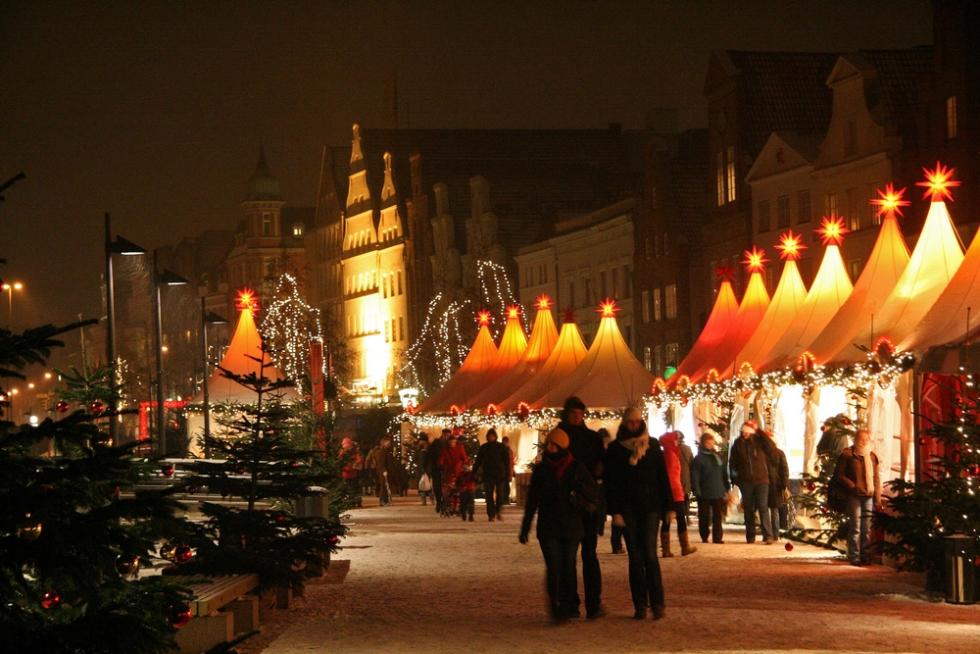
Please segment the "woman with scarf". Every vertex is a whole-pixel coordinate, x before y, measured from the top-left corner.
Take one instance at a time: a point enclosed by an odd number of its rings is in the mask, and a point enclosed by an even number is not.
[[[870,564],[869,534],[873,510],[881,505],[881,487],[878,466],[878,458],[871,450],[869,433],[867,429],[859,429],[855,434],[853,446],[844,449],[838,460],[834,474],[835,481],[843,488],[847,496],[847,513],[849,520],[847,551],[848,559],[852,565],[861,566]]]
[[[606,454],[605,481],[607,497],[607,509],[613,520],[613,525],[623,526],[629,563],[629,583],[635,611],[634,619],[645,619],[648,607],[652,609],[653,619],[658,620],[664,616],[665,608],[664,595],[660,567],[657,558],[657,546],[661,520],[668,519],[668,513],[673,503],[673,495],[660,444],[649,436],[639,408],[630,407],[625,412],[615,441],[610,444]]]
[[[579,616],[579,598],[577,588],[576,558],[579,544],[583,537],[583,515],[590,506],[594,512],[598,502],[598,489],[591,475],[584,465],[574,459],[569,449],[570,441],[568,434],[560,428],[548,433],[543,457],[533,470],[527,495],[519,539],[522,544],[527,544],[532,520],[537,512],[536,534],[546,565],[546,587],[552,619],[558,624]]]

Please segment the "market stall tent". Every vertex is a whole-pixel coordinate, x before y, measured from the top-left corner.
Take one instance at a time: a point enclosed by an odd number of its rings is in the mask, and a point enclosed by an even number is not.
[[[482,310],[478,315],[479,330],[472,346],[460,367],[441,389],[424,401],[419,408],[420,412],[434,413],[449,412],[452,406],[461,402],[466,391],[475,379],[482,378],[494,365],[497,355],[497,348],[489,329],[490,313]]]
[[[734,321],[739,309],[739,303],[733,291],[731,280],[727,274],[722,274],[722,280],[713,306],[705,325],[691,349],[677,367],[676,371],[669,381],[673,383],[683,377],[689,377],[691,373],[697,370],[699,365],[709,353],[721,343]]]
[[[578,327],[570,317],[564,321],[553,349],[544,363],[519,387],[500,403],[501,411],[517,411],[521,403],[525,403],[530,407],[531,401],[542,396],[551,388],[556,386],[573,372],[587,355],[587,351]]]

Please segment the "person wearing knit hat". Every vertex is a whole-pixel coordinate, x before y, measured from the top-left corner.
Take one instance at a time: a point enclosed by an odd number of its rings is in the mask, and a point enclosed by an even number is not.
[[[657,441],[650,438],[639,408],[631,407],[625,411],[615,439],[608,447],[604,475],[608,513],[613,516],[613,525],[623,527],[629,561],[629,583],[634,609],[634,620],[646,617],[648,608],[652,609],[654,619],[661,619],[665,613],[665,601],[657,550],[660,523],[667,515],[674,500],[661,447]]]
[[[601,437],[586,425],[585,419],[587,407],[580,397],[572,396],[565,400],[561,416],[561,421],[558,426],[569,438],[569,448],[574,458],[583,464],[601,491],[605,450]],[[600,522],[605,522],[605,515],[597,510],[583,514],[583,535],[581,547],[582,572],[586,613],[588,618],[595,619],[606,615],[601,603],[602,577],[597,551]]]
[[[770,479],[769,475],[770,461],[773,455],[773,445],[768,437],[759,432],[757,423],[753,420],[748,420],[743,423],[740,436],[733,443],[730,450],[730,474],[732,482],[736,484],[741,492],[747,543],[755,543],[755,534],[756,517],[758,513],[765,545],[775,543],[775,534],[772,527],[769,505]]]
[[[579,617],[576,562],[577,551],[584,532],[583,514],[590,510],[594,511],[598,503],[598,489],[587,468],[572,455],[569,434],[560,427],[548,432],[541,461],[534,466],[525,502],[525,511],[519,534],[519,542],[527,544],[532,521],[537,514],[536,535],[544,558],[546,571],[546,587],[551,618],[558,624]]]

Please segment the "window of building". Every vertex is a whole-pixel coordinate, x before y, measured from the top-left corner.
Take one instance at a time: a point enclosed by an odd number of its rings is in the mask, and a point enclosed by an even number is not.
[[[777,198],[777,227],[781,228],[790,227],[790,200],[789,196],[781,196]]]
[[[677,316],[677,288],[676,284],[670,284],[665,287],[665,315],[667,319],[675,319]]]
[[[664,368],[663,351],[663,345],[654,345],[653,367],[652,371],[658,376],[662,374]]]
[[[678,363],[679,347],[678,343],[667,343],[665,350],[665,358],[664,367],[669,366],[676,366]]]
[[[400,316],[398,318],[398,340],[399,342],[403,341],[405,337],[404,330],[404,317]]]
[[[652,348],[649,346],[644,346],[643,353],[644,367],[649,371],[653,371],[653,359]]]
[[[729,146],[727,149],[726,172],[726,182],[727,202],[731,203],[736,200],[736,173],[735,150],[735,146]]]
[[[827,193],[825,197],[825,214],[828,216],[835,215],[833,216],[839,215],[838,197],[838,193]]]
[[[662,292],[660,288],[655,288],[653,291],[653,317],[654,321],[660,321],[662,318]]]
[[[301,223],[294,223],[292,227],[292,233],[294,237],[302,237],[304,234],[304,225]]]
[[[857,129],[855,121],[848,121],[844,126],[844,136],[843,140],[844,144],[844,156],[853,156],[857,151]]]
[[[770,231],[771,227],[770,220],[770,204],[769,200],[762,200],[757,203],[757,229],[758,233],[764,233]]]
[[[641,293],[641,315],[642,321],[645,325],[650,322],[650,295],[648,290],[643,290]]]
[[[264,276],[271,277],[275,275],[276,269],[276,262],[275,258],[265,258],[263,262]]]
[[[861,260],[851,260],[848,265],[851,281],[857,280],[860,275],[863,265]]]
[[[261,232],[263,236],[273,236],[273,221],[271,213],[266,212],[261,214]]]
[[[666,231],[663,236],[663,252],[664,256],[669,256],[669,245],[668,234]]]
[[[716,202],[717,206],[723,206],[725,203],[725,184],[724,157],[723,153],[720,150],[716,155]]]
[[[798,223],[807,222],[811,220],[811,207],[810,190],[802,190],[797,192],[798,204],[798,212],[799,210]]]
[[[957,96],[949,96],[946,100],[946,139],[953,139],[957,138],[958,134],[957,107]]]
[[[385,323],[385,343],[390,343],[392,335],[391,332],[391,326],[390,322],[386,320]]]
[[[621,297],[620,295],[619,272],[619,268],[614,268],[611,270],[612,280],[612,296],[617,299]]]
[[[866,198],[864,208],[865,217],[864,218],[864,224],[869,225],[880,225],[881,221],[877,211],[877,207],[870,202],[877,197],[876,189],[878,188],[878,182],[873,182],[867,185],[866,192]]]
[[[623,265],[623,283],[622,296],[625,300],[631,298],[632,285],[631,272],[629,265]]]
[[[382,275],[382,288],[383,298],[389,297],[389,290],[388,292],[389,284],[389,279],[390,279],[389,275]]]
[[[848,228],[852,231],[860,230],[862,227],[861,217],[862,213],[858,206],[859,202],[858,192],[857,188],[852,187],[847,189],[845,193]]]
[[[402,276],[402,272],[398,270],[397,275],[397,295],[402,295],[403,293]]]

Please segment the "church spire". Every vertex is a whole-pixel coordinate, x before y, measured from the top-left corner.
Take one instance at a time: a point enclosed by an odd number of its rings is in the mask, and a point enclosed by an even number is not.
[[[246,200],[281,200],[280,188],[278,179],[272,175],[268,167],[265,154],[264,145],[260,143],[259,156],[258,161],[254,172],[249,180],[246,196]]]

